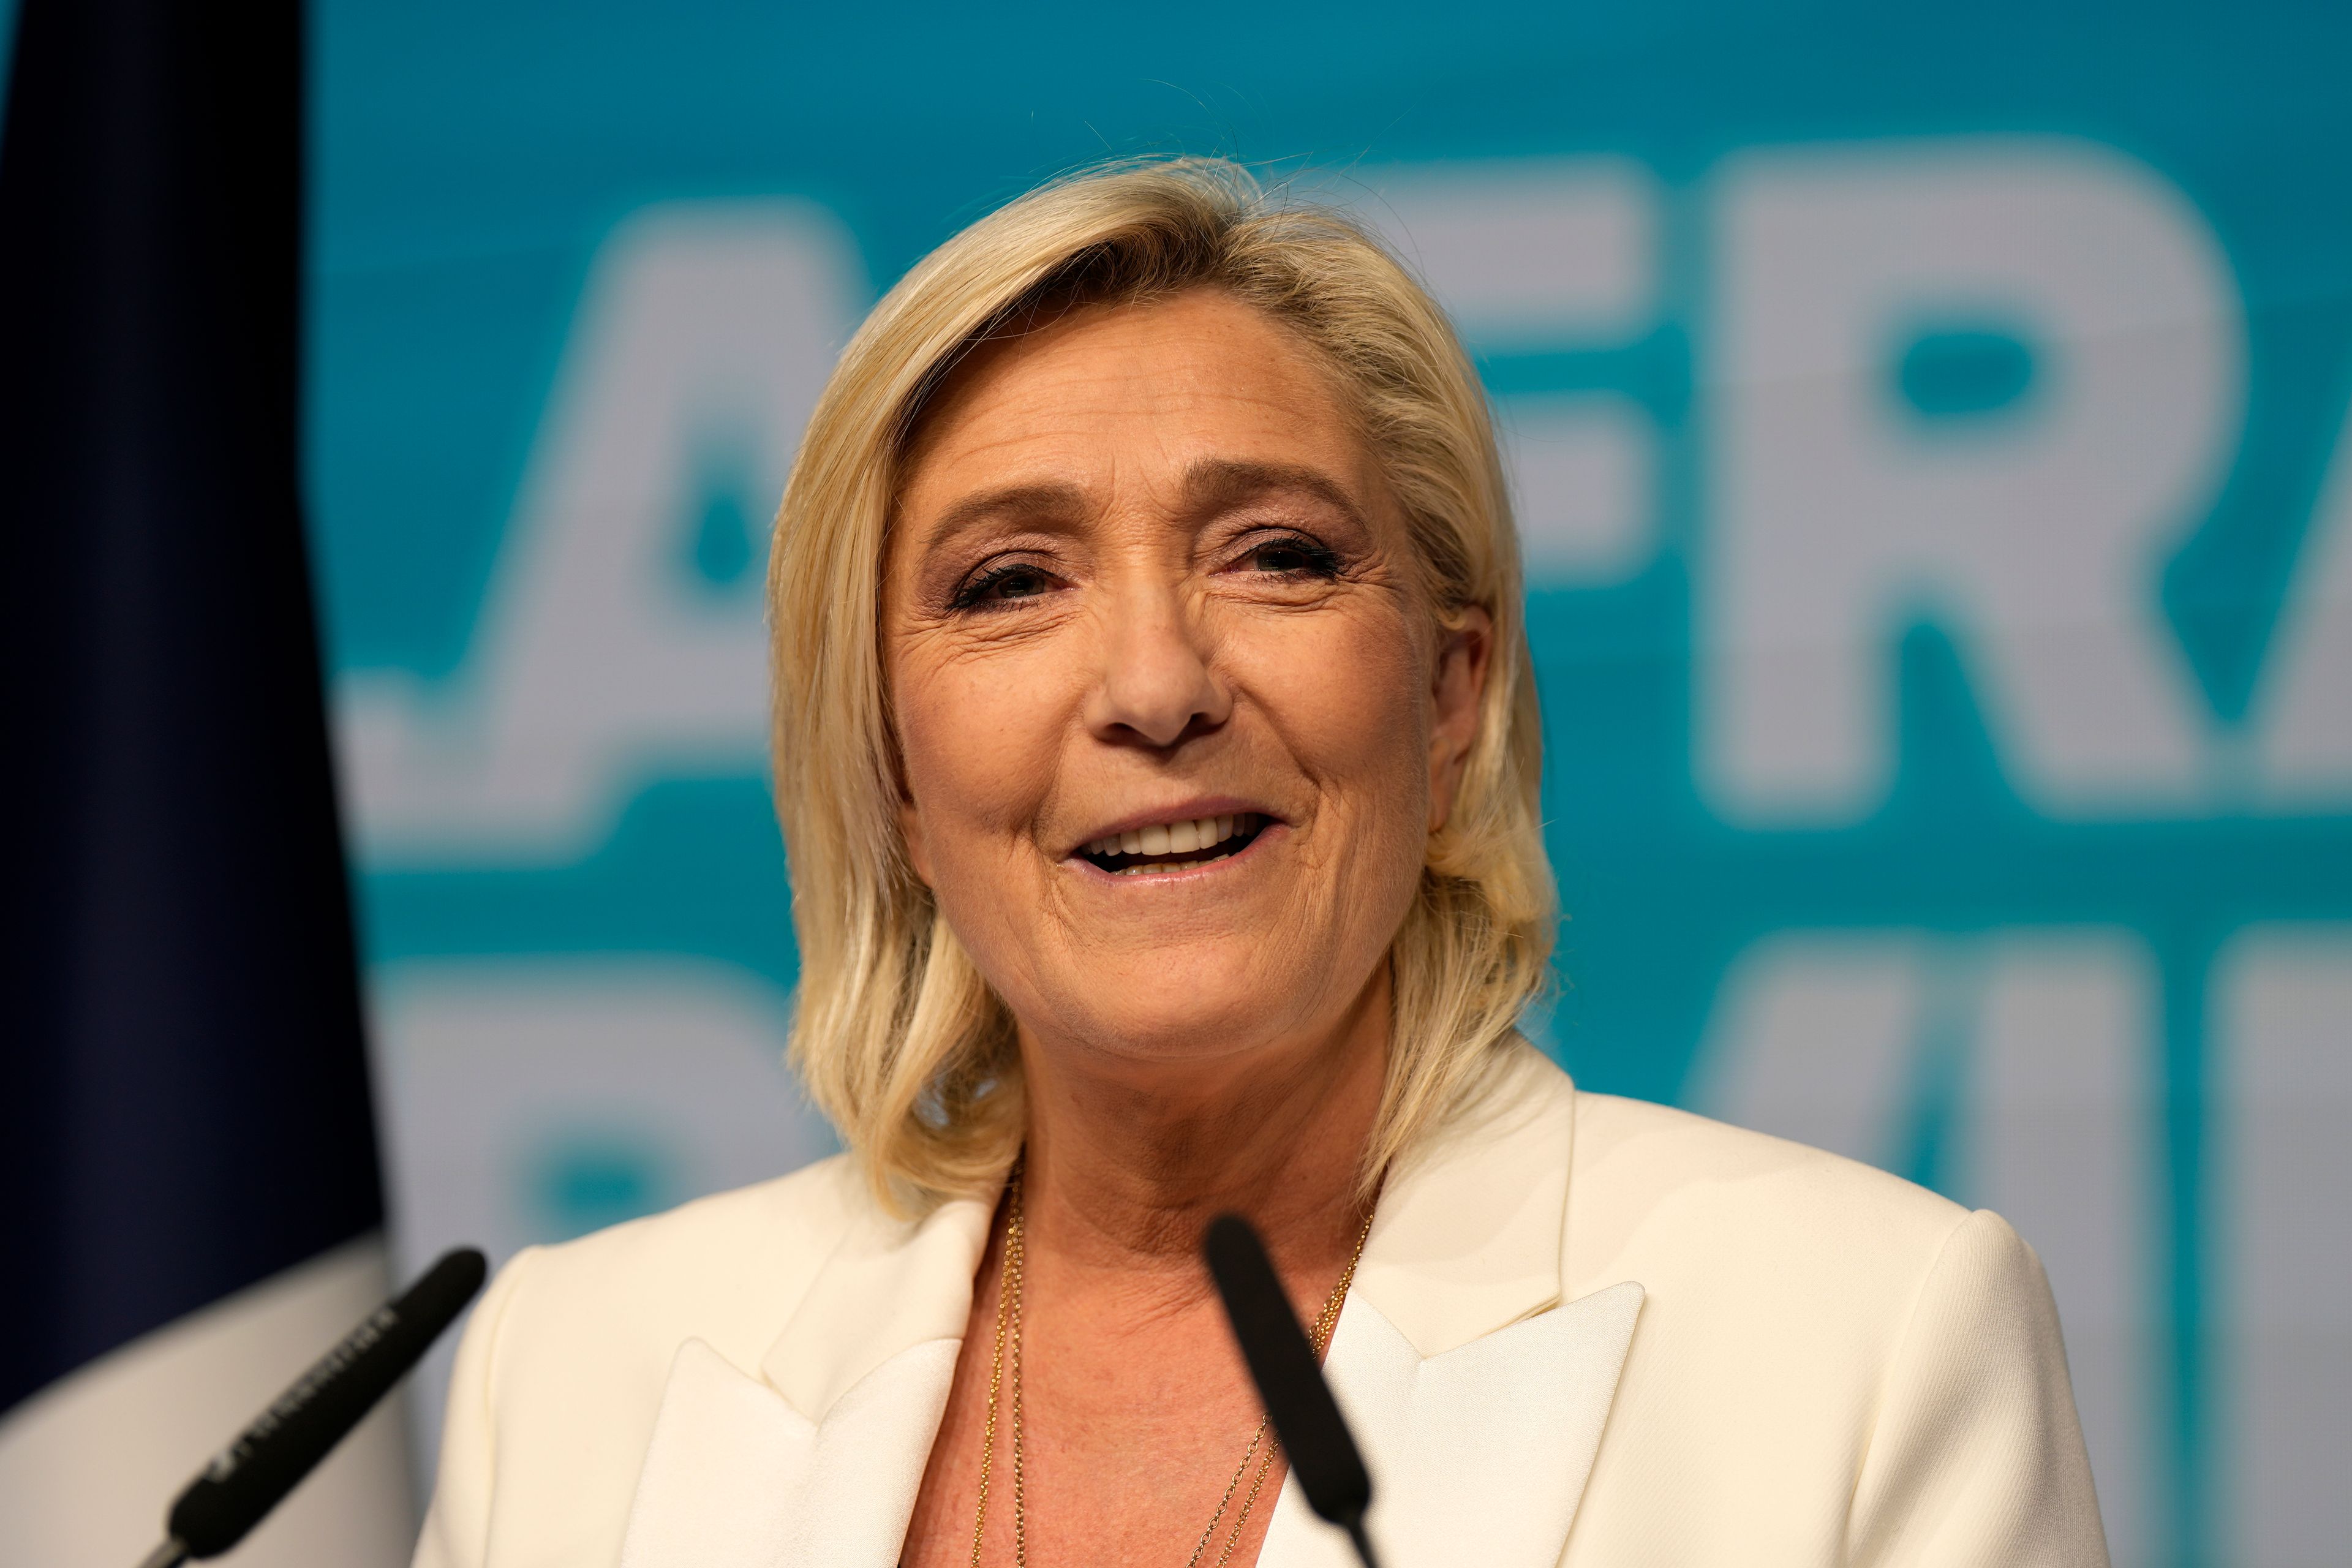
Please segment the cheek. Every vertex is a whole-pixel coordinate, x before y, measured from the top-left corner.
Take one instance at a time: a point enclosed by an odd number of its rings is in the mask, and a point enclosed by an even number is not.
[[[1426,812],[1430,679],[1410,616],[1384,605],[1376,611],[1308,620],[1258,642],[1252,682],[1297,761],[1326,794],[1365,830],[1402,824],[1417,847]]]
[[[1025,826],[1051,785],[1061,702],[1045,668],[1030,669],[1022,659],[967,663],[917,655],[898,660],[892,671],[892,692],[908,784],[932,859],[944,872],[980,847],[982,840]]]

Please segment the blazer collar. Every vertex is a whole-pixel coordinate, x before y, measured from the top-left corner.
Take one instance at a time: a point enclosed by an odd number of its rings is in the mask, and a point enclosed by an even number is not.
[[[1574,1132],[1574,1089],[1566,1074],[1521,1041],[1474,1104],[1428,1137],[1391,1175],[1383,1191],[1351,1295],[1373,1304],[1423,1358],[1436,1356],[1559,1302],[1570,1173]]]
[[[1641,1303],[1639,1286],[1617,1286],[1562,1308],[1561,1280],[1575,1095],[1566,1075],[1522,1042],[1477,1105],[1430,1138],[1388,1181],[1326,1367],[1374,1473],[1373,1531],[1401,1561],[1456,1560],[1466,1543],[1496,1568],[1556,1563],[1589,1470]],[[648,1451],[622,1559],[625,1568],[890,1568],[944,1407],[993,1207],[976,1200],[946,1205],[915,1226],[887,1220],[857,1194],[844,1237],[750,1378],[697,1340],[679,1352]],[[1312,1518],[1286,1482],[1261,1559],[1262,1568],[1346,1562],[1344,1542]]]
[[[1426,1142],[1385,1188],[1352,1291],[1326,1359],[1326,1372],[1374,1480],[1369,1528],[1386,1562],[1474,1562],[1495,1568],[1549,1568],[1559,1560],[1597,1449],[1643,1296],[1640,1285],[1626,1281],[1563,1305],[1563,1276],[1576,1094],[1567,1076],[1522,1041],[1478,1102]],[[1312,1516],[1295,1484],[1284,1485],[1258,1568],[1344,1568],[1354,1561],[1341,1535]]]
[[[845,1393],[883,1364],[913,1347],[943,1340],[960,1342],[969,1316],[975,1276],[989,1239],[995,1201],[961,1200],[946,1204],[912,1226],[882,1214],[861,1185],[850,1194],[851,1218],[845,1233],[760,1363],[761,1376],[810,1422],[822,1422]],[[845,1183],[859,1179],[845,1169]]]

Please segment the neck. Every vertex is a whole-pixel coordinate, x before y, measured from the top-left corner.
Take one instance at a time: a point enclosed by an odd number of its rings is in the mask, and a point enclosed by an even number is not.
[[[1231,1059],[1145,1066],[1023,1042],[1030,1121],[1024,1182],[1025,1222],[1036,1242],[1078,1263],[1126,1272],[1164,1272],[1189,1281],[1200,1276],[1199,1240],[1210,1218],[1230,1210],[1251,1219],[1279,1262],[1312,1268],[1350,1251],[1364,1215],[1357,1186],[1385,1080],[1391,1012],[1389,967],[1381,964],[1341,1017],[1311,1037],[1272,1043]]]

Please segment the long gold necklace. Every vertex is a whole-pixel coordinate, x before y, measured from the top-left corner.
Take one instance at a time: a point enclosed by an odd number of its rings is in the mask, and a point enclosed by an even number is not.
[[[1010,1403],[1014,1568],[1026,1568],[1023,1371],[1023,1286],[1025,1268],[1023,1163],[1017,1162],[1008,1183],[1007,1219],[970,1568],[981,1568],[996,1434],[1009,1344],[1011,1352]],[[1217,1568],[1225,1568],[1240,1542],[1279,1447],[1264,1415],[1185,1567],[1198,1568],[1254,1460],[1256,1471],[1216,1559]],[[1348,1265],[1308,1332],[1318,1360],[1328,1345],[1362,1254],[1372,1221],[1369,1212],[1360,1228]]]

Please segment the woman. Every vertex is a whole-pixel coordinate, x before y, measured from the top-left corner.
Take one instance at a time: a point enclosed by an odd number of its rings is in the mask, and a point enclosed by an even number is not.
[[[1391,258],[1339,217],[1276,205],[1230,164],[1180,161],[1061,182],[973,225],[908,275],[851,342],[813,419],[782,505],[772,564],[778,776],[803,967],[793,1052],[849,1152],[791,1176],[513,1260],[475,1315],[456,1369],[439,1487],[417,1561],[427,1565],[1340,1563],[1347,1549],[1296,1498],[1196,1258],[1204,1221],[1235,1208],[1263,1232],[1375,1473],[1371,1531],[1389,1563],[2098,1563],[2105,1555],[2050,1297],[2036,1258],[2004,1224],[1854,1163],[1653,1106],[1583,1093],[1512,1030],[1545,973],[1553,910],[1538,823],[1538,725],[1508,510],[1481,389],[1442,315]]]

